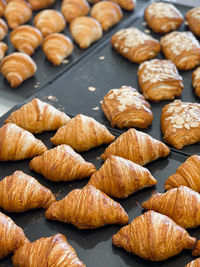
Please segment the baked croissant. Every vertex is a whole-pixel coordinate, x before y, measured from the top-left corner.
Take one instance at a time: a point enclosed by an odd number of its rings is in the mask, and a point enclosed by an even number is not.
[[[10,28],[13,29],[17,28],[18,26],[27,22],[31,19],[32,15],[32,10],[30,4],[25,1],[21,0],[13,0],[8,3],[5,8],[4,15]]]
[[[199,267],[200,265],[200,258],[196,258],[198,259],[194,260],[186,265],[184,266],[187,267]]]
[[[196,155],[192,155],[194,156],[190,156],[184,163],[179,166],[175,174],[172,175],[166,180],[165,185],[165,190],[169,190],[169,189],[178,187],[182,185],[190,188],[199,193],[200,193],[200,178],[199,180],[200,174],[200,156]]]
[[[200,256],[200,240],[198,240],[193,249],[192,254],[194,257]]]
[[[194,72],[193,70],[192,77],[192,84],[195,90],[195,92],[198,98],[200,98],[200,67],[198,67]]]
[[[11,87],[15,88],[17,87],[26,80],[33,76],[36,72],[37,71],[37,67],[35,63],[31,57],[26,54],[18,52],[16,52],[7,56],[2,60],[1,65],[1,71],[3,75],[7,80],[10,84]]]
[[[46,179],[53,181],[68,181],[85,178],[91,176],[96,170],[95,166],[91,163],[87,162],[68,145],[61,145],[47,151],[40,157],[36,157],[31,160],[29,167],[35,171],[42,174]]]
[[[149,211],[144,214],[134,219],[129,225],[124,227],[116,234],[112,237],[112,241],[115,246],[119,247],[123,247],[126,251],[131,252],[147,260],[156,261],[162,261],[178,254],[184,249],[192,249],[196,241],[196,238],[190,236],[187,231],[178,225],[172,220],[166,216],[153,211]]]
[[[47,150],[47,147],[41,141],[37,139],[29,132],[23,129],[12,123],[8,123],[1,127],[0,130],[0,161],[11,161],[22,160],[27,158],[31,158],[37,155],[41,155],[43,153]]]
[[[0,16],[1,18],[4,14],[4,12],[6,4],[6,0],[0,0]]]
[[[68,37],[63,34],[57,33],[53,33],[55,34],[48,35],[44,40],[42,46],[44,52],[48,60],[55,66],[57,66],[61,64],[65,58],[67,58],[73,51],[74,47],[72,41]]]
[[[91,16],[95,19],[100,22],[101,25],[103,30],[106,31],[110,28],[116,24],[121,20],[123,15],[122,12],[122,11],[119,5],[113,2],[106,1],[102,1],[98,3],[97,3],[92,7],[91,12]]]
[[[0,237],[1,235],[0,242],[0,259],[1,259],[5,257],[12,252],[24,244],[29,242],[30,241],[26,238],[24,233],[22,229],[14,223],[14,221],[9,217],[0,212]]]
[[[138,131],[134,129],[129,129],[128,131],[122,134],[117,138],[115,142],[114,142],[106,148],[105,152],[101,155],[101,157],[104,161],[112,155],[119,156],[132,161],[142,166],[161,157],[166,157],[170,153],[170,149],[163,143],[153,138],[149,135],[145,133]]]
[[[128,224],[129,218],[127,214],[120,204],[116,202],[110,198],[105,194],[91,185],[85,187],[82,189],[76,189],[71,191],[66,197],[59,201],[53,202],[45,213],[46,218],[48,219],[61,221],[66,223],[70,223],[74,225],[80,229],[92,229],[100,227],[109,224]]]
[[[32,133],[41,133],[44,131],[51,131],[56,130],[67,123],[67,122],[70,118],[64,113],[55,108],[51,105],[42,101],[38,98],[34,98],[31,102],[29,102],[21,107],[21,108],[11,113],[11,115],[6,119],[4,123],[6,123],[11,122],[16,124],[22,128]]]
[[[28,0],[28,1],[30,4],[33,10],[38,10],[47,8],[54,4],[56,0],[41,0],[43,1],[39,0]]]
[[[89,12],[90,11],[90,7],[87,1],[85,0],[63,0],[61,8],[61,10],[67,22],[70,23],[76,18],[80,16],[86,16]]]
[[[92,43],[96,41],[102,37],[102,30],[101,26],[98,21],[90,17],[83,16],[75,18],[70,25],[70,31],[77,44],[81,47],[79,48],[85,49],[91,45]]]
[[[108,0],[114,2],[119,5],[122,9],[130,11],[134,9],[136,5],[136,0]]]
[[[8,48],[7,44],[3,43],[5,42],[0,42],[0,61],[2,61],[2,59],[3,59]]]
[[[41,266],[68,267],[85,267],[85,265],[79,260],[75,251],[71,245],[67,241],[64,235],[60,234],[56,234],[56,235],[49,237],[39,239],[31,243],[23,245],[17,250],[12,258],[12,262],[15,267],[37,267]]]
[[[68,121],[63,127],[59,128],[57,132],[54,137],[51,138],[51,140],[54,145],[65,144],[69,145],[74,149],[77,151],[86,151],[94,147],[99,146],[103,144],[107,144],[112,142],[115,138],[115,136],[110,133],[105,126],[101,124],[94,119],[90,117],[80,114]]]
[[[1,17],[0,19],[0,40],[3,40],[7,34],[8,30],[8,28],[6,23]]]
[[[46,36],[51,34],[54,33],[63,31],[66,25],[65,19],[64,19],[63,15],[59,11],[50,9],[46,9],[46,10],[40,12],[35,16],[34,20],[34,24],[41,32],[43,36]]]
[[[200,37],[200,27],[199,29],[200,21],[200,6],[198,6],[194,8],[189,10],[186,14],[186,20],[188,23],[188,25],[190,29],[196,36]]]

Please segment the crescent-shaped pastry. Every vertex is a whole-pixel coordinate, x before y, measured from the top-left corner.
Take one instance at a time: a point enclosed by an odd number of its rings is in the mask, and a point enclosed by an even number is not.
[[[196,257],[200,256],[200,240],[198,240],[194,247],[192,252],[192,256]]]
[[[96,171],[96,167],[91,163],[87,162],[68,145],[61,145],[49,150],[45,152],[42,156],[33,158],[29,164],[30,169],[42,174],[46,179],[57,182],[60,181],[71,181],[77,179],[82,179],[90,176]]]
[[[159,41],[158,41],[150,36],[140,31],[139,29],[133,27],[131,28],[123,29],[114,34],[111,39],[111,44],[115,50],[119,53],[124,57],[132,62],[139,63],[156,57],[160,50],[160,46]]]
[[[5,42],[0,42],[0,61],[2,61],[2,59],[3,59],[8,48],[7,44],[3,43]]]
[[[196,103],[184,102],[179,101],[181,100],[175,100],[175,101],[164,106],[162,110],[161,121],[161,128],[164,135],[164,140],[169,144],[178,149],[182,149],[186,145],[194,144],[200,141],[200,104]]]
[[[37,155],[41,155],[43,153],[47,150],[47,147],[41,141],[37,139],[29,132],[12,123],[8,123],[1,127],[0,130],[0,161],[13,161],[22,160],[27,158],[31,158]]]
[[[66,237],[61,234],[56,234],[56,235],[49,237],[39,239],[31,243],[26,244],[20,247],[14,254],[12,258],[12,262],[15,267],[37,267],[41,266],[68,267],[86,267],[78,258],[76,253],[72,246],[68,244]]]
[[[116,140],[116,141],[109,145],[101,156],[101,157],[104,161],[112,155],[119,156],[126,159],[130,160],[142,166],[146,165],[146,164],[159,158],[160,157],[166,157],[170,153],[170,149],[163,143],[153,138],[149,135],[140,131],[138,131],[134,129],[129,129],[128,131],[120,135]]]
[[[152,101],[171,100],[181,95],[184,86],[182,77],[180,76],[176,67],[174,63],[169,60],[164,60],[154,59],[149,61],[146,61],[140,65],[138,72],[139,85],[146,99],[148,99]]]
[[[92,229],[100,227],[109,224],[128,224],[129,218],[127,214],[120,204],[116,202],[110,198],[105,194],[91,185],[85,187],[82,189],[76,189],[71,191],[66,197],[59,201],[53,202],[45,213],[46,218],[48,219],[61,221],[66,223],[70,223],[74,225],[80,229]]]
[[[195,92],[198,98],[200,98],[200,67],[198,67],[192,74],[192,84],[195,90]]]
[[[8,30],[8,27],[5,21],[1,18],[0,19],[0,40],[3,40],[7,34]]]
[[[47,8],[54,4],[56,1],[57,0],[28,0],[28,1],[30,4],[33,10],[39,10]]]
[[[103,30],[106,31],[112,27],[119,22],[122,19],[122,15],[123,17],[122,11],[119,5],[113,2],[107,1],[102,1],[98,3],[97,3],[92,7],[91,12],[91,16],[98,21],[101,25]]]
[[[35,63],[31,57],[26,54],[18,52],[16,52],[7,56],[2,60],[0,68],[3,75],[7,80],[10,84],[11,87],[15,88],[17,87],[26,80],[31,77],[36,73],[37,69],[37,67]]]
[[[85,49],[89,47],[93,42],[95,42],[101,38],[103,33],[102,32],[102,28],[98,21],[90,17],[83,16],[75,18],[70,25],[70,31],[72,35],[72,36],[76,42],[80,47],[80,48]]]
[[[108,0],[114,2],[119,5],[122,9],[130,11],[134,9],[136,5],[136,0]]]
[[[54,33],[63,31],[66,25],[65,19],[62,14],[62,13],[56,10],[48,9],[47,9],[40,12],[35,16],[34,20],[34,24],[41,32],[43,36],[46,36],[51,34]]]
[[[49,104],[44,102],[37,98],[35,98],[30,102],[29,102],[21,107],[21,108],[11,113],[10,116],[6,119],[4,123],[6,123],[11,122],[16,124],[22,128],[32,133],[41,133],[45,131],[52,131],[56,130],[67,123],[67,122],[70,118],[63,112],[60,111]]]
[[[69,145],[74,149],[77,151],[86,151],[94,147],[99,146],[103,144],[108,144],[112,142],[115,138],[115,136],[110,133],[105,126],[101,124],[94,119],[90,117],[80,114],[68,121],[63,127],[59,128],[57,132],[54,137],[51,138],[52,143],[55,145],[65,144]]]
[[[162,51],[166,58],[170,60],[175,64],[178,69],[183,70],[188,70],[192,69],[200,64],[200,45],[198,41],[195,37],[191,32],[180,32],[174,31],[174,32],[167,34],[163,37],[162,37],[160,42],[161,44]]]
[[[107,118],[110,122],[112,127],[116,126],[120,128],[126,127],[129,128],[131,127],[146,128],[152,123],[153,117],[151,110],[150,104],[146,101],[143,95],[142,95],[135,89],[130,86],[123,86],[119,89],[113,89],[108,92],[103,98],[102,107],[103,111]]]
[[[7,3],[6,4],[6,0],[0,0],[0,16],[1,18],[4,14],[5,7]]]
[[[109,195],[116,198],[124,198],[128,196],[136,191],[145,187],[149,187],[153,186],[157,184],[157,180],[152,176],[148,169],[145,168],[128,160],[115,156],[110,156],[99,170],[92,175],[87,185],[92,185]]]
[[[180,253],[184,249],[192,249],[196,241],[196,238],[190,236],[187,231],[178,225],[172,220],[166,216],[153,211],[149,211],[144,214],[134,219],[129,225],[124,227],[116,234],[112,237],[112,241],[115,246],[119,247],[123,247],[126,251],[131,252],[147,260],[156,261],[162,261],[167,259]]]
[[[194,260],[186,265],[184,266],[187,267],[199,267],[200,265],[200,258],[198,258]]]
[[[187,12],[185,18],[186,16],[186,20],[188,23],[188,25],[190,29],[196,36],[200,37],[200,6],[196,7],[192,9],[191,9]]]
[[[57,33],[53,33],[55,34],[48,35],[44,40],[42,46],[42,48],[48,60],[55,66],[62,64],[63,60],[69,56],[73,51],[74,47],[72,42],[70,38],[69,38],[63,34]]]

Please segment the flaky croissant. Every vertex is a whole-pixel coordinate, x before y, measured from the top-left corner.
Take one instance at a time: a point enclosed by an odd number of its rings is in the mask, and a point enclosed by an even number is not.
[[[7,44],[3,43],[5,42],[0,42],[0,61],[2,61],[2,59],[3,59],[8,48]]]
[[[116,234],[112,238],[112,243],[118,247],[123,247],[126,251],[131,252],[147,260],[157,261],[161,261],[178,254],[184,249],[192,249],[196,241],[196,238],[191,237],[186,230],[181,227],[168,217],[153,211],[149,211],[144,214],[134,219],[129,225],[124,227]]]
[[[198,240],[195,245],[192,251],[192,255],[195,257],[200,256],[200,240]]]
[[[17,110],[12,112],[8,118],[6,119],[4,123],[6,123],[11,122],[16,124],[22,128],[32,133],[41,133],[44,131],[51,131],[56,130],[67,123],[68,120],[70,119],[65,113],[60,111],[49,104],[44,102],[37,98],[35,98],[30,102],[29,102],[21,107],[21,108]]]
[[[120,204],[116,202],[110,198],[105,194],[91,185],[85,187],[82,189],[76,189],[71,191],[66,197],[61,200],[51,204],[45,214],[46,218],[48,219],[61,221],[66,223],[70,223],[74,225],[80,229],[92,229],[100,227],[109,224],[128,224],[129,218],[127,214]]]
[[[128,160],[115,156],[110,156],[99,170],[92,175],[87,185],[92,185],[109,195],[113,197],[120,198],[128,197],[131,194],[137,190],[146,187],[154,186],[158,182],[151,174],[148,169],[145,168]]]
[[[99,146],[103,144],[107,144],[112,142],[115,138],[115,136],[110,133],[105,126],[101,124],[94,119],[90,117],[80,114],[75,117],[67,122],[64,126],[59,129],[58,130],[54,137],[51,138],[52,143],[55,145],[63,144],[67,144],[77,151],[86,151],[94,147]]]
[[[6,23],[1,17],[0,19],[0,40],[3,40],[7,34],[8,30],[8,28]]]
[[[28,1],[30,4],[33,10],[38,10],[47,8],[54,4],[56,0],[41,0],[43,1],[39,0],[28,0]]]
[[[1,18],[4,14],[4,12],[6,4],[6,0],[0,0],[0,16]]]
[[[108,0],[114,2],[119,5],[122,9],[130,11],[134,9],[136,5],[136,1],[134,0]]]
[[[85,265],[79,260],[75,251],[71,245],[67,241],[64,235],[60,234],[56,234],[56,235],[49,237],[39,239],[31,243],[23,245],[17,250],[12,258],[12,262],[15,267],[37,267],[41,266],[67,267],[85,267]]]
[[[184,266],[187,267],[199,267],[200,265],[200,258],[196,258],[198,259],[194,260],[186,265]]]

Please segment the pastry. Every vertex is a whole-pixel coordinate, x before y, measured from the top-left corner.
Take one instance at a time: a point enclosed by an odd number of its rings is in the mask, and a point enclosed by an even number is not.
[[[174,31],[174,32],[167,34],[163,37],[162,37],[160,42],[161,44],[162,51],[166,58],[170,60],[175,64],[178,69],[183,70],[188,70],[192,69],[198,65],[200,64],[200,45],[198,41],[195,37],[191,32],[180,32]]]
[[[58,181],[68,181],[85,178],[91,176],[96,170],[95,166],[91,163],[87,162],[68,145],[61,145],[49,150],[45,152],[42,156],[33,158],[29,164],[30,169],[42,174],[46,179],[57,182]]]
[[[59,128],[57,132],[54,137],[51,138],[51,140],[54,145],[65,144],[69,145],[74,149],[77,151],[86,151],[94,147],[99,146],[103,144],[108,144],[112,142],[115,138],[115,136],[110,133],[105,126],[99,123],[94,119],[90,117],[80,114],[68,121],[63,127]]]
[[[157,184],[157,180],[152,176],[148,169],[145,168],[128,160],[115,156],[110,156],[99,170],[92,175],[89,181],[88,185],[92,185],[109,195],[116,198],[124,198],[128,196],[136,191],[145,187],[149,187],[153,186]]]
[[[186,230],[181,227],[168,217],[153,211],[149,211],[136,218],[132,221],[130,225],[124,227],[116,234],[112,237],[112,241],[115,246],[119,247],[123,247],[126,251],[131,252],[147,260],[156,261],[162,261],[167,259],[180,253],[184,249],[192,249],[196,241],[196,238],[191,237]]]
[[[1,18],[0,19],[0,40],[3,40],[7,34],[8,30],[8,27],[5,21]]]
[[[7,44],[3,43],[5,42],[0,42],[0,61],[2,61],[2,59],[3,59],[8,48]]]
[[[29,102],[21,107],[21,108],[11,113],[4,123],[6,123],[11,122],[16,124],[22,128],[32,133],[41,133],[44,131],[51,131],[56,130],[67,123],[67,122],[70,118],[63,112],[60,111],[49,104],[44,102],[37,98],[35,98],[30,102]]]
[[[134,129],[129,129],[128,131],[122,134],[117,138],[115,142],[114,142],[106,148],[105,152],[101,155],[101,157],[104,161],[112,155],[119,156],[132,161],[138,164],[143,166],[150,162],[155,160],[159,158],[160,157],[166,157],[170,153],[170,149],[163,143],[153,138],[149,135],[140,131],[138,131]]]
[[[70,223],[74,225],[80,229],[92,229],[100,227],[109,224],[128,224],[129,218],[127,214],[120,204],[116,202],[110,198],[105,194],[91,185],[90,185],[80,189],[75,189],[70,192],[66,197],[59,201],[52,203],[45,213],[46,218],[48,219],[61,221],[66,223]]]
[[[186,265],[184,266],[187,267],[199,267],[200,265],[200,258],[196,258],[198,259],[194,260]]]
[[[55,34],[48,35],[44,40],[42,46],[42,48],[48,60],[55,66],[62,64],[63,60],[69,56],[73,51],[74,47],[72,42],[70,38],[69,38],[63,34],[59,33],[53,33]]]
[[[164,140],[169,144],[178,149],[182,149],[186,145],[194,144],[200,141],[200,104],[196,103],[184,102],[179,101],[181,100],[175,100],[175,101],[164,106],[163,110],[162,108],[161,123],[162,132],[164,135]]]
[[[102,108],[107,118],[110,122],[112,127],[116,126],[120,128],[126,127],[130,128],[131,127],[146,128],[152,123],[153,117],[151,110],[150,104],[146,101],[143,95],[142,95],[135,89],[130,86],[123,86],[119,89],[112,89],[104,96],[102,104]]]
[[[1,18],[4,14],[4,12],[6,4],[6,0],[0,0],[0,16]]]
[[[195,92],[198,98],[200,98],[200,67],[198,67],[192,74],[192,83],[195,90]]]
[[[57,0],[41,0],[43,1],[39,0],[28,0],[28,1],[30,4],[33,10],[38,10],[47,8],[54,4],[56,1]]]
[[[186,13],[186,20],[188,23],[188,25],[190,29],[196,36],[200,37],[200,6],[199,6],[197,7],[196,7],[190,10]]]
[[[164,60],[154,59],[149,61],[146,61],[140,65],[138,72],[139,85],[146,99],[148,99],[152,101],[171,100],[181,95],[184,86],[182,77],[180,76],[176,67],[174,63],[169,60]]]
[[[92,43],[97,41],[98,40],[102,37],[102,29],[100,24],[99,23],[99,22],[92,18],[90,17],[82,16],[75,19],[74,19],[70,25],[70,31],[72,36],[76,42],[80,47],[80,48],[85,49],[89,47]]]
[[[108,0],[116,3],[123,9],[126,10],[131,11],[135,8],[136,4],[136,0]]]
[[[194,257],[200,256],[200,240],[198,240],[193,249],[192,254]]]

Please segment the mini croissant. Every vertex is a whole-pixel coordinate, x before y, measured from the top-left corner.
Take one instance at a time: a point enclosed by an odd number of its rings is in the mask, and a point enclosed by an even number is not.
[[[3,40],[7,34],[8,30],[8,27],[5,21],[1,18],[0,19],[0,40]]]
[[[198,258],[194,260],[186,265],[184,266],[187,267],[199,267],[200,265],[200,258]]]
[[[2,59],[3,59],[8,48],[7,44],[3,43],[5,42],[0,42],[0,61],[2,61]]]
[[[5,123],[11,122],[16,124],[22,128],[32,133],[41,133],[44,131],[51,131],[56,130],[67,123],[67,122],[70,118],[64,113],[55,108],[51,105],[42,101],[38,98],[34,98],[31,102],[29,102],[21,107],[21,108],[11,113],[11,115],[6,119]]]
[[[134,9],[136,5],[136,0],[108,0],[114,2],[119,5],[122,9],[130,11]]]
[[[200,240],[198,240],[195,245],[192,251],[192,256],[196,257],[199,256],[200,256]]]
[[[49,150],[45,152],[42,156],[33,158],[30,163],[30,168],[39,173],[45,176],[48,180],[55,181],[68,181],[85,178],[91,176],[96,170],[95,166],[91,163],[87,162],[68,145],[61,145]]]
[[[138,164],[143,166],[150,162],[155,160],[159,158],[160,157],[166,157],[170,153],[170,149],[163,143],[153,138],[149,135],[140,131],[138,131],[132,128],[118,137],[115,142],[109,145],[105,151],[101,156],[101,157],[104,161],[112,155],[114,155],[119,156],[132,161]]]
[[[37,155],[41,155],[43,153],[47,150],[47,147],[41,141],[37,139],[29,132],[23,129],[12,123],[8,123],[1,127],[0,130],[0,161],[11,161],[22,160],[27,158],[31,158]]]
[[[38,10],[47,8],[54,4],[56,0],[41,0],[43,1],[39,0],[28,0],[28,1],[30,4],[33,10]]]
[[[146,187],[154,186],[158,182],[151,174],[148,169],[145,168],[128,160],[115,156],[110,156],[99,170],[92,175],[89,181],[88,185],[92,185],[109,195],[113,197],[120,198],[128,197],[131,194],[137,190]]]
[[[1,18],[4,14],[4,12],[6,4],[6,0],[0,0],[0,16]]]
[[[71,245],[67,241],[64,235],[60,234],[56,234],[56,235],[49,237],[39,239],[31,243],[26,244],[22,246],[17,250],[12,258],[13,265],[16,267],[37,267],[41,266],[68,267],[85,267],[85,265],[79,260],[75,251]]]
[[[85,187],[82,189],[76,189],[71,191],[66,197],[59,201],[52,203],[46,212],[45,215],[47,219],[56,220],[75,225],[78,229],[92,229],[100,227],[109,224],[128,224],[129,218],[127,214],[120,204],[116,202],[110,198],[105,194],[91,185]]]
[[[86,151],[94,147],[99,146],[103,144],[107,144],[112,142],[115,138],[107,129],[105,126],[99,123],[94,119],[90,117],[80,114],[75,117],[67,122],[64,126],[59,129],[58,130],[54,137],[51,138],[52,143],[55,145],[63,144],[67,144],[77,151]]]

